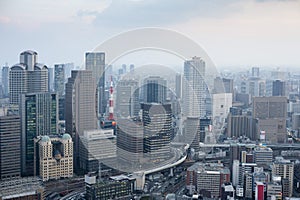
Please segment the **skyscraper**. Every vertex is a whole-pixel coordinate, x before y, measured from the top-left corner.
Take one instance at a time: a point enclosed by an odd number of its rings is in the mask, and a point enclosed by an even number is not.
[[[74,166],[78,168],[79,146],[79,136],[82,136],[85,130],[93,130],[97,128],[97,124],[96,107],[97,103],[96,96],[96,82],[92,71],[84,70],[79,71],[72,71],[72,74],[68,81],[66,85],[65,110],[66,132],[70,134],[73,138],[74,144]]]
[[[161,103],[161,104],[166,102],[167,94],[167,81],[161,77],[157,76],[148,76],[144,81],[144,86],[143,90],[144,90],[143,94],[144,102],[147,103]]]
[[[9,89],[9,67],[7,66],[3,66],[2,71],[2,79],[3,93],[4,97],[8,97]]]
[[[120,80],[117,85],[116,92],[116,113],[118,117],[126,117],[124,118],[138,116],[139,110],[140,110],[139,97],[139,90],[138,81],[134,80]]]
[[[33,51],[28,50],[21,53],[20,56],[20,63],[15,65],[11,67],[9,75],[9,82],[10,104],[19,104],[19,95],[23,93],[47,92],[48,92],[48,69],[46,65],[41,64],[37,63],[37,53]]]
[[[175,90],[177,98],[181,98],[182,96],[182,75],[178,73],[177,75],[176,73],[175,82]]]
[[[22,176],[32,176],[34,173],[34,138],[38,136],[49,135],[53,135],[58,133],[58,99],[56,93],[29,93],[25,94],[22,94],[20,98],[20,104],[21,128],[22,132],[21,143],[22,156],[21,154],[22,166]]]
[[[21,135],[20,116],[18,115],[3,115],[5,116],[0,116],[0,161],[1,159],[0,166],[0,180],[3,179],[11,178],[16,177],[20,177],[21,175],[21,159],[20,161],[21,156],[20,145],[21,139]]]
[[[142,112],[142,116],[144,128],[144,153],[146,157],[150,158],[154,162],[158,161],[162,161],[170,157],[170,146],[172,130],[172,117],[171,104],[145,103],[141,104]]]
[[[54,73],[54,90],[58,93],[59,97],[62,97],[65,93],[65,68],[64,64],[55,64],[54,67],[55,72]]]
[[[272,90],[272,96],[285,96],[286,94],[286,90],[285,92],[286,88],[285,85],[286,85],[284,81],[279,80],[275,80],[274,82],[273,80],[272,87],[273,85]]]
[[[184,77],[183,82],[184,86],[183,93],[183,102],[184,110],[183,108],[184,114],[185,116],[202,117],[206,116],[205,115],[205,84],[204,80],[205,72],[205,62],[199,57],[193,57],[192,60],[185,61],[184,66]]]
[[[98,114],[102,115],[105,113],[107,104],[107,100],[105,97],[105,53],[101,52],[87,52],[85,56],[86,70],[91,70],[92,74],[95,79],[95,84],[97,85],[98,99]]]

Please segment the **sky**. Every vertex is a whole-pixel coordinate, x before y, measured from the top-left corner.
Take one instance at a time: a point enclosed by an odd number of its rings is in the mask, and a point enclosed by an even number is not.
[[[145,27],[155,27],[164,28],[176,31],[190,38],[202,46],[218,68],[227,67],[248,68],[252,66],[270,66],[275,68],[300,67],[300,0],[171,0],[50,0],[0,0],[0,66],[6,63],[10,66],[19,62],[19,52],[29,49],[37,51],[39,55],[39,61],[51,67],[56,63],[62,63],[73,62],[77,65],[81,65],[84,61],[84,53],[92,50],[100,44],[113,36],[128,30]]]

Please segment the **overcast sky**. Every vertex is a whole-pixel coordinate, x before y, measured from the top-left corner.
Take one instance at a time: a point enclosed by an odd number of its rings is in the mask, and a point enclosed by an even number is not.
[[[0,0],[0,66],[7,62],[11,66],[19,61],[19,53],[24,50],[31,49],[37,51],[39,55],[39,61],[51,66],[55,63],[75,62],[76,65],[82,65],[85,51],[91,51],[100,43],[121,32],[135,28],[146,27],[160,27],[175,30],[191,38],[201,45],[218,67],[226,66],[272,66],[276,67],[293,66],[300,66],[300,1],[295,0],[189,0],[64,0]]]

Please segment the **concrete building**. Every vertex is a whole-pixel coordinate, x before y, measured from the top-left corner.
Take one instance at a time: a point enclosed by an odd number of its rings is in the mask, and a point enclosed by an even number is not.
[[[232,107],[232,93],[219,93],[217,94],[213,94],[212,97],[212,108],[213,124],[216,125],[220,124],[224,124],[225,120],[226,119],[231,107]]]
[[[286,141],[286,126],[287,106],[287,97],[253,97],[253,112],[252,114],[253,118],[258,120],[257,127],[257,136],[263,131],[265,132],[265,139],[270,142],[275,143],[281,143]]]
[[[79,157],[80,168],[82,168],[86,173],[90,172],[94,172],[99,170],[99,163],[106,163],[109,159],[116,158],[116,137],[114,133],[113,129],[99,129],[97,130],[86,130],[80,138]]]
[[[233,88],[233,79],[232,79],[217,77],[216,79],[215,77],[214,84],[214,93],[232,93],[232,95],[234,91]]]
[[[154,162],[162,161],[170,157],[170,146],[172,131],[173,131],[172,124],[172,115],[171,104],[166,104],[149,103],[145,104],[141,104],[142,112],[142,118],[144,129],[144,155]]]
[[[140,110],[139,97],[139,85],[138,81],[134,80],[120,80],[117,85],[116,90],[116,107],[115,112],[118,117],[128,118],[129,117],[134,117],[138,116]]]
[[[23,93],[48,92],[48,69],[46,65],[41,64],[37,63],[37,53],[33,51],[28,50],[21,53],[20,56],[20,63],[15,65],[11,67],[9,74],[9,83],[10,103],[18,105],[19,103],[19,95]]]
[[[79,167],[79,136],[82,136],[86,130],[93,130],[97,129],[97,113],[96,88],[96,84],[94,76],[92,71],[85,71],[72,71],[72,76],[68,79],[68,83],[66,85],[65,110],[66,132],[71,134],[74,142],[74,166]]]
[[[286,96],[286,83],[283,81],[279,80],[275,80],[274,82],[273,80],[272,87],[272,96]]]
[[[272,166],[272,176],[280,176],[282,181],[281,180],[282,186],[282,193],[283,197],[291,197],[293,193],[293,186],[294,168],[294,162],[293,164],[290,160],[286,160],[281,157],[276,157],[276,158]]]
[[[257,165],[259,167],[265,166],[266,167],[273,163],[273,150],[271,148],[263,147],[256,147],[253,152],[254,154],[254,161]]]
[[[32,176],[34,172],[33,173],[34,151],[34,143],[33,139],[38,136],[54,134],[58,134],[58,101],[56,93],[29,93],[20,95],[20,104],[21,128],[22,132],[21,143],[22,172],[22,176]]]
[[[117,129],[118,136],[117,139],[117,154],[119,159],[128,163],[129,164],[134,165],[138,165],[142,162],[143,156],[144,145],[143,142],[144,136],[143,129],[144,131],[143,125],[141,122],[137,122],[127,119],[120,119],[118,120]]]
[[[44,187],[41,179],[36,177],[27,177],[29,178],[24,178],[14,179],[2,181],[0,183],[0,199],[7,200],[17,199],[20,200],[36,200],[34,199],[44,200],[45,198],[45,189]]]
[[[97,87],[97,94],[98,100],[97,98],[98,106],[97,104],[98,109],[97,111],[98,115],[102,115],[105,113],[107,104],[107,100],[105,96],[105,53],[101,52],[87,52],[85,55],[85,60],[86,70],[92,71],[92,74],[95,79],[95,84]]]
[[[61,136],[41,136],[36,139],[35,140],[35,175],[39,175],[42,179],[44,181],[52,180],[53,179],[68,178],[73,176],[73,144],[71,136],[68,134],[64,134]]]
[[[162,104],[166,102],[167,96],[167,81],[161,77],[157,76],[152,76],[145,78],[143,88],[143,101],[146,103],[158,103]]]
[[[203,117],[206,115],[205,104],[205,91],[206,87],[204,79],[205,73],[205,61],[199,57],[193,57],[192,60],[188,60],[184,62],[184,67],[183,90],[183,113],[185,116],[194,117]]]
[[[187,117],[187,118],[184,123],[184,142],[188,144],[190,144],[190,148],[192,148],[197,152],[199,152],[200,148],[199,144],[200,140],[200,119],[197,117]]]
[[[0,180],[12,178],[21,176],[21,152],[20,147],[21,137],[21,133],[20,116],[18,115],[6,115],[2,116],[0,114]]]

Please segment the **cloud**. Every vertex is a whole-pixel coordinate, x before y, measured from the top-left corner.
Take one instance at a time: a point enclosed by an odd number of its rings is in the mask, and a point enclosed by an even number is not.
[[[187,1],[185,0],[164,0],[163,2],[159,0],[146,1],[138,0],[117,0],[112,2],[110,6],[102,12],[97,14],[94,24],[98,26],[116,26],[125,27],[148,26],[157,26],[176,23],[186,21],[198,16],[207,17],[219,17],[224,14],[224,10],[231,2],[235,2],[237,0],[227,0],[229,1],[215,0],[206,1],[192,0]]]

